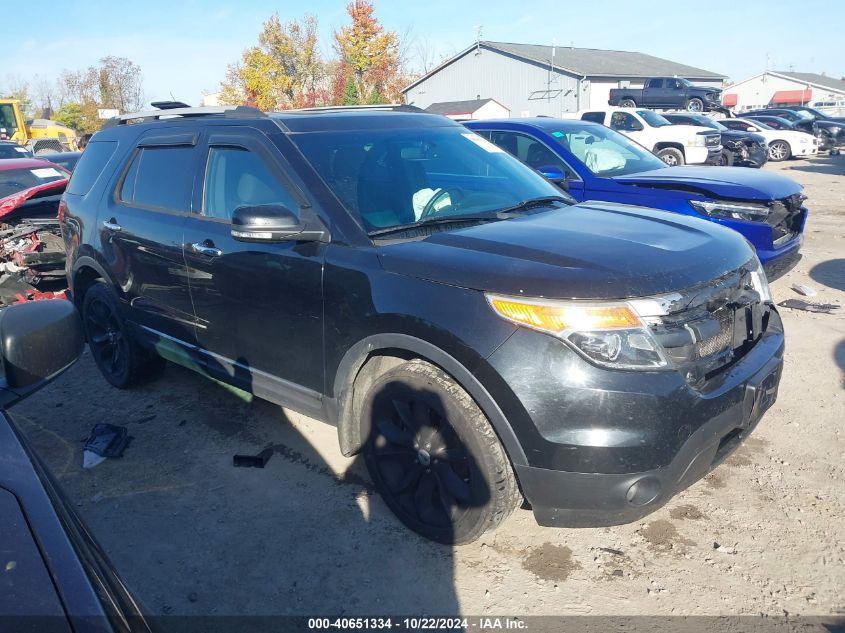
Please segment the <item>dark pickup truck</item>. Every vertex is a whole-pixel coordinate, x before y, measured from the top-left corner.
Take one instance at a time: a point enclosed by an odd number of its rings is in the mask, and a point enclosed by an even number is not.
[[[703,112],[722,109],[721,102],[721,90],[713,87],[699,86],[694,85],[686,79],[674,77],[654,77],[646,80],[643,88],[622,88],[610,90],[608,103],[612,106],[625,107],[648,107],[682,109],[694,112]]]

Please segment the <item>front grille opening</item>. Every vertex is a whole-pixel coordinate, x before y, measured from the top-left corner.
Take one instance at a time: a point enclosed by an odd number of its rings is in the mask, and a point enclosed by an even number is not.
[[[738,427],[732,430],[722,438],[715,454],[711,465],[715,466],[722,462],[742,441],[742,429]]]

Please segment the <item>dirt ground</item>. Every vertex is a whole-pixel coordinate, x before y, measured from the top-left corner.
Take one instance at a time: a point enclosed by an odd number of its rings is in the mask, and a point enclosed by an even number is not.
[[[845,616],[845,307],[830,315],[783,309],[789,345],[779,399],[750,438],[726,463],[657,512],[636,524],[604,529],[561,530],[537,527],[529,510],[518,510],[501,529],[474,544],[452,549],[424,541],[401,526],[371,489],[363,463],[340,456],[334,429],[261,401],[251,402],[186,370],[171,365],[159,381],[129,392],[107,386],[88,355],[53,384],[15,408],[14,417],[51,468],[135,595],[151,614],[512,615],[817,615],[837,619]],[[812,300],[842,305],[845,301],[845,156],[773,164],[764,168],[791,176],[805,185],[810,210],[801,263],[772,286],[776,302],[799,297],[790,287],[794,282],[811,286],[819,292]],[[124,457],[83,471],[81,442],[96,422],[125,424],[134,438]],[[233,453],[256,453],[271,444],[276,453],[264,469],[233,468]]]

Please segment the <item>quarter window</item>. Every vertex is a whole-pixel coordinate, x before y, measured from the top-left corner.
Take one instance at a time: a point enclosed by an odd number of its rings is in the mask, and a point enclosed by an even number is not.
[[[298,203],[258,155],[245,149],[233,147],[211,147],[209,155],[205,179],[203,214],[209,217],[224,219],[230,219],[233,211],[238,207],[273,204],[282,205],[292,210],[300,208]]]
[[[183,212],[190,211],[193,172],[191,165],[194,149],[190,146],[175,146],[171,147],[143,147],[138,150],[124,178],[120,193],[120,199],[135,206],[150,207]]]

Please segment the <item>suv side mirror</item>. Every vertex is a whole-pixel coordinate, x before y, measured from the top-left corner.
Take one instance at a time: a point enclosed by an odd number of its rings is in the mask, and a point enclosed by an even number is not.
[[[2,359],[3,376],[0,380],[0,409],[4,409],[38,390],[73,364],[79,357],[84,347],[84,335],[81,321],[73,302],[61,299],[54,299],[14,305],[0,311],[0,355]]]
[[[233,211],[231,226],[231,236],[238,241],[251,242],[314,241],[327,241],[328,233],[321,225],[317,230],[310,230],[302,221],[298,214],[285,206],[278,204],[265,204],[267,205],[243,206],[238,207]]]

